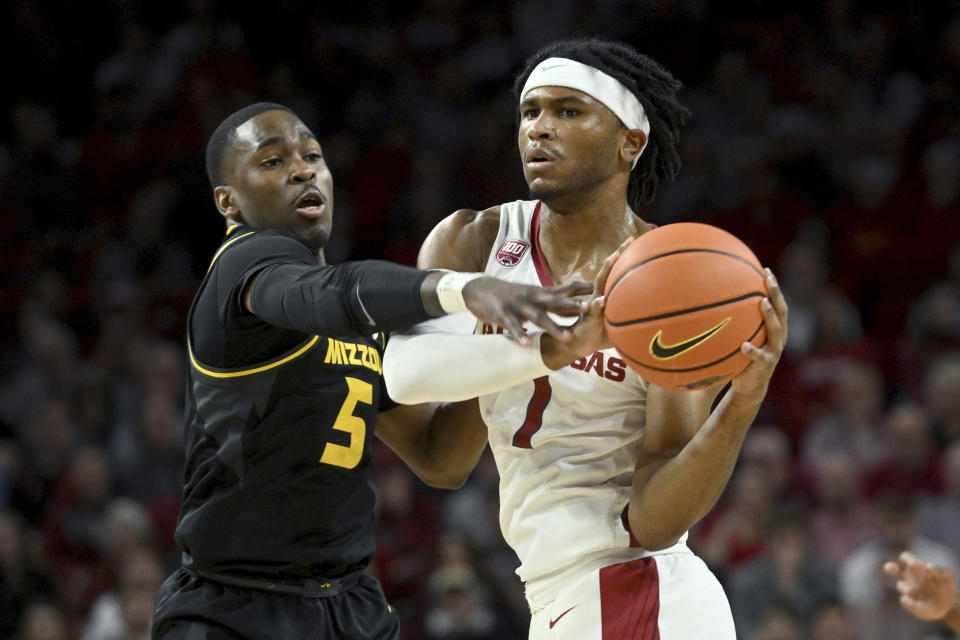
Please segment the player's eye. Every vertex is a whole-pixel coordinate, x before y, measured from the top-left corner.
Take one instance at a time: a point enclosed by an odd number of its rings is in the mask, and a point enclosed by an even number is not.
[[[261,162],[261,166],[268,168],[274,168],[280,166],[282,163],[282,159],[278,157],[271,157],[266,159]]]
[[[560,113],[562,117],[574,117],[580,114],[580,112],[578,109],[566,107],[568,108],[562,108]]]
[[[318,162],[322,159],[322,155],[318,152],[309,152],[304,155],[304,159],[309,162]]]
[[[528,120],[536,118],[539,114],[539,110],[530,108],[532,109],[526,109],[521,112],[521,118]]]

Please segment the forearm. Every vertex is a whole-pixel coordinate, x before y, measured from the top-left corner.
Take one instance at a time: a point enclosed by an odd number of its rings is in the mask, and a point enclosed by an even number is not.
[[[429,428],[422,436],[419,463],[424,481],[437,488],[455,489],[463,485],[478,462],[487,444],[487,431],[480,417],[476,400],[470,402],[441,404],[437,409]]]
[[[428,485],[438,488],[453,489],[462,486],[476,465],[486,445],[487,433],[475,401],[434,405],[402,406],[380,415],[375,434],[398,454],[416,475]]]
[[[728,392],[689,442],[674,455],[666,455],[659,461],[651,461],[646,470],[639,468],[634,478],[629,507],[629,520],[633,534],[643,547],[653,550],[664,548],[672,544],[704,516],[715,504],[729,481],[745,436],[759,408],[760,400],[741,396]]]
[[[249,289],[249,309],[264,321],[279,327],[310,333],[351,336],[366,335],[378,332],[404,329],[433,316],[423,305],[422,285],[427,276],[426,272],[381,261],[364,261],[331,266],[313,266],[298,264],[282,264],[268,267],[254,277]]]
[[[383,362],[385,383],[392,399],[403,404],[417,404],[427,402],[457,402],[495,392],[550,373],[551,369],[545,365],[539,351],[538,336],[534,336],[534,344],[530,347],[521,346],[502,335],[464,335],[460,333],[430,332],[411,335],[394,335],[388,343]]]

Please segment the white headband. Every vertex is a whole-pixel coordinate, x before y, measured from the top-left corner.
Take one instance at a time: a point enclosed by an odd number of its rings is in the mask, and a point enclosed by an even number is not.
[[[595,68],[571,59],[555,57],[542,60],[529,75],[520,95],[522,99],[532,89],[545,86],[557,86],[571,88],[584,92],[601,102],[611,110],[628,129],[641,129],[648,139],[650,127],[648,119],[641,104],[634,94],[615,78]],[[639,153],[634,159],[632,167],[635,167],[646,145],[646,140]]]

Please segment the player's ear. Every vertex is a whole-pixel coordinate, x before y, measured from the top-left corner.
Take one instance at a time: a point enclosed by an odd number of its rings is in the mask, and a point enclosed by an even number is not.
[[[229,186],[219,186],[214,189],[214,196],[215,204],[219,212],[229,221],[237,221],[240,212],[237,206],[234,190]]]
[[[647,137],[641,129],[623,129],[623,135],[622,142],[620,146],[620,157],[632,166],[635,158],[643,151],[647,141]]]

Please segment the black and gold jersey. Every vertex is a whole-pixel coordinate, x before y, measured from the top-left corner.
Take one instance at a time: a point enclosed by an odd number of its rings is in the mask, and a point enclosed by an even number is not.
[[[374,552],[373,492],[370,481],[372,436],[378,412],[395,406],[385,393],[380,364],[385,343],[383,333],[361,334],[365,326],[344,318],[343,296],[351,296],[353,281],[315,286],[321,298],[313,301],[320,315],[327,314],[357,328],[348,335],[321,335],[273,325],[244,310],[240,295],[249,281],[276,265],[302,264],[306,270],[323,271],[307,247],[277,231],[261,231],[235,226],[217,252],[194,300],[188,318],[189,367],[185,435],[187,453],[183,504],[176,532],[186,566],[211,573],[237,573],[296,578],[315,576],[335,577],[365,566]],[[414,270],[410,270],[410,290],[419,285]]]

